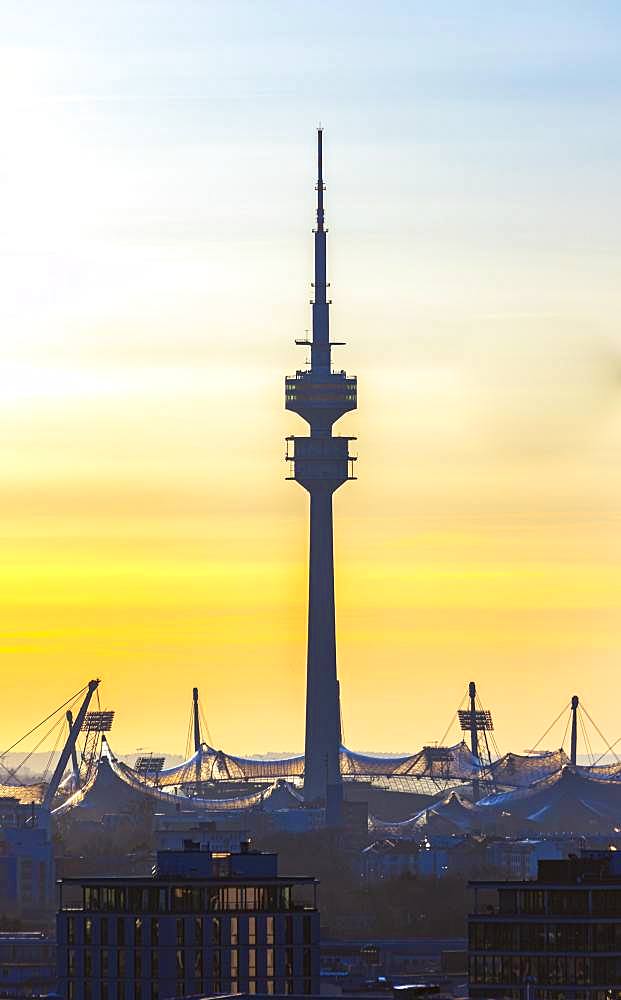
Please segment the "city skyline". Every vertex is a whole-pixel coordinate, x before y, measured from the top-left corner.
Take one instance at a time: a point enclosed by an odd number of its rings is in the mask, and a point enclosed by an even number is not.
[[[619,331],[617,180],[620,149],[615,125],[621,91],[619,16],[613,5],[530,5],[496,14],[478,3],[452,4],[437,18],[421,6],[355,4],[325,5],[319,25],[307,22],[304,5],[293,3],[285,24],[278,4],[250,5],[189,5],[183,21],[166,2],[108,6],[56,4],[31,24],[18,3],[0,14],[3,98],[8,137],[0,241],[5,275],[0,301],[3,340],[3,636],[5,745],[91,676],[102,676],[101,701],[118,712],[110,742],[119,753],[144,745],[178,751],[185,733],[191,688],[199,685],[213,742],[234,753],[303,748],[307,553],[306,499],[283,481],[282,438],[302,431],[283,410],[281,374],[300,365],[294,342],[310,328],[314,129],[320,117],[330,144],[325,196],[330,225],[333,322],[361,384],[361,407],[339,430],[360,437],[358,487],[335,501],[338,650],[345,743],[360,749],[409,751],[440,738],[471,677],[494,715],[501,749],[525,750],[576,691],[611,741],[621,735],[611,694],[620,646],[621,342]]]

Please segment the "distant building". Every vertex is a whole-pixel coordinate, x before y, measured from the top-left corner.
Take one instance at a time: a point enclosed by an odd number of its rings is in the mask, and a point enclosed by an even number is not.
[[[234,852],[239,849],[240,843],[250,840],[249,829],[222,829],[221,825],[212,820],[202,819],[196,812],[188,811],[171,814],[155,814],[154,819],[154,838],[156,851],[171,850],[183,850],[185,841],[189,840],[200,845],[200,849],[215,852]]]
[[[571,853],[578,853],[584,843],[582,839],[527,839],[518,840],[504,840],[494,841],[488,845],[486,852],[488,865],[496,869],[499,873],[510,879],[524,880],[537,878],[539,860],[557,860],[565,858]]]
[[[0,797],[0,916],[24,920],[50,918],[54,909],[54,868],[53,847],[49,830],[49,813],[32,804],[22,804],[16,797]]]
[[[56,987],[56,942],[42,932],[8,932],[0,934],[0,997],[30,997],[52,992]]]
[[[61,881],[57,923],[59,992],[67,1000],[159,1000],[187,995],[247,992],[251,994],[311,994],[319,992],[319,915],[316,904],[316,879],[278,875],[277,855],[252,851],[245,843],[237,853],[203,851],[198,844],[187,842],[183,851],[159,851],[152,878],[96,877]]]
[[[474,999],[521,1000],[529,983],[532,987],[530,995],[538,1000],[566,1000],[609,1000],[621,997],[621,854],[610,851],[583,851],[580,855],[561,860],[540,860],[536,881],[471,882],[475,892],[475,912],[469,916],[469,996]]]

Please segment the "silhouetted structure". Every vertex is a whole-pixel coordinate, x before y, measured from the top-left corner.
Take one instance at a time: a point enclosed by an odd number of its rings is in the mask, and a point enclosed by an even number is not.
[[[475,911],[469,918],[469,997],[520,1000],[526,996],[547,999],[604,1000],[621,996],[621,856],[613,851],[583,851],[580,857],[572,856],[564,860],[540,860],[537,881],[470,882],[475,891]]]
[[[295,377],[285,379],[286,409],[294,411],[309,423],[309,437],[290,436],[287,440],[293,444],[293,453],[287,456],[293,466],[293,478],[310,493],[310,543],[306,721],[304,787],[306,801],[324,800],[329,813],[340,801],[341,777],[339,766],[340,712],[336,660],[333,548],[333,493],[345,482],[353,477],[348,437],[333,437],[331,428],[338,419],[357,405],[357,381],[342,371],[332,371],[329,326],[329,301],[327,297],[326,258],[326,232],[324,225],[322,154],[322,130],[318,129],[317,223],[314,235],[315,249],[315,296],[312,305],[312,340],[295,342],[311,347],[310,368],[297,371]]]
[[[152,878],[133,876],[69,878],[61,880],[57,924],[59,993],[67,1000],[159,1000],[187,995],[206,996],[223,993],[310,995],[319,993],[319,914],[316,904],[316,879],[278,875],[277,855],[252,851],[248,842],[242,842],[238,852],[213,852],[188,839],[183,850],[159,850]]]

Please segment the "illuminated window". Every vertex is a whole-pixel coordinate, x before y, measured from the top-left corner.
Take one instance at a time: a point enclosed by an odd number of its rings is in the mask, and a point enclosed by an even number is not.
[[[248,917],[248,945],[256,945],[256,917]]]

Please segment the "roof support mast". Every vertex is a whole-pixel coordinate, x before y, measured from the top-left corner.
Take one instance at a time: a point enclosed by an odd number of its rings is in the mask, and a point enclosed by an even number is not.
[[[577,763],[577,717],[579,702],[579,696],[573,695],[571,701],[571,714],[572,718],[571,725],[571,735],[570,758],[571,764],[575,767]]]
[[[74,782],[74,789],[76,790],[80,788],[80,774],[75,741],[71,748],[71,754],[72,770]],[[69,730],[68,737],[70,740],[73,723],[73,715],[71,710],[67,710],[66,715]]]
[[[49,809],[57,791],[64,772],[77,740],[79,734],[83,726],[91,699],[99,684],[99,679],[89,681],[87,691],[77,716],[71,728],[69,736],[61,754],[45,794],[42,805]]]
[[[201,747],[201,739],[199,713],[199,703],[198,699],[199,695],[198,688],[194,686],[193,691],[193,721],[194,743],[194,748],[195,752],[199,751]]]

